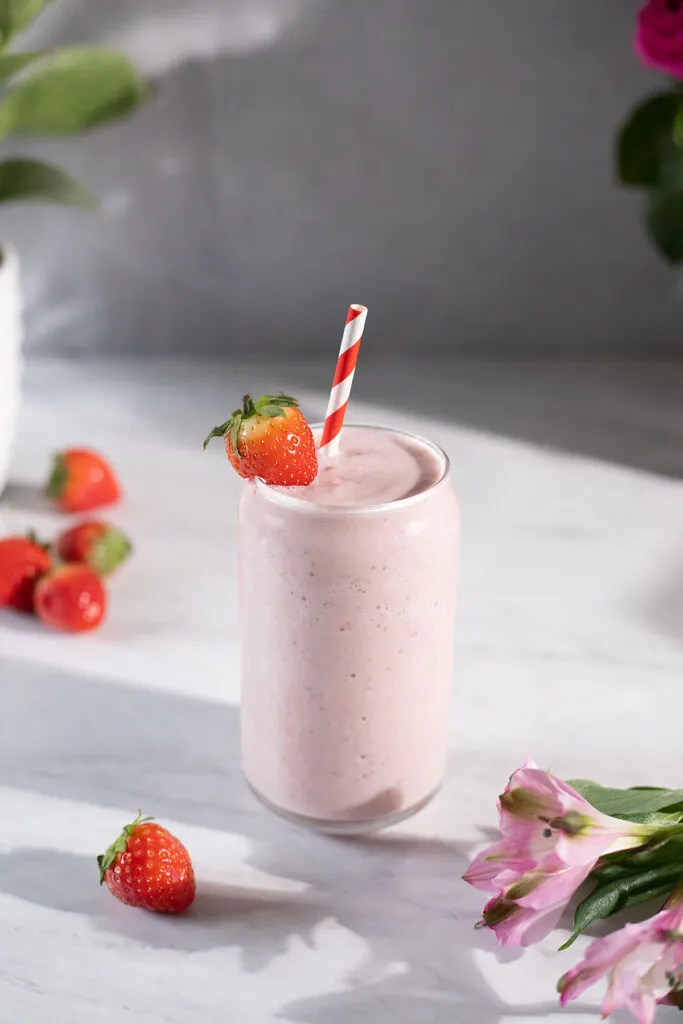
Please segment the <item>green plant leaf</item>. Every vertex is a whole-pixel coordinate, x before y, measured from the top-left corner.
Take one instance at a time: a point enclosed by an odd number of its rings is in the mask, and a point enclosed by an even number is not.
[[[58,52],[44,60],[35,71],[19,81],[0,105],[0,136],[15,133],[27,135],[59,136],[81,132],[129,113],[146,98],[148,91],[145,81],[124,55],[108,49],[95,47],[80,47]]]
[[[683,874],[683,836],[677,836],[660,842],[656,841],[643,848],[627,851],[622,851],[608,856],[600,861],[598,865],[591,873],[590,878],[600,882],[609,881],[643,872],[664,864],[679,865]]]
[[[679,149],[683,147],[683,106],[679,103],[674,120],[672,131],[672,135],[675,146],[679,148]]]
[[[615,817],[640,824],[655,825],[665,827],[682,823],[683,821],[683,809],[672,810],[666,812],[652,811],[637,813],[630,813],[626,815],[620,813],[615,815]]]
[[[649,787],[635,787],[627,789],[620,789],[604,787],[593,781],[584,779],[577,779],[567,782],[576,790],[593,806],[605,814],[630,818],[630,814],[642,814],[674,808],[678,804],[683,804],[683,790],[672,790]]]
[[[52,0],[0,0],[0,36],[4,43],[12,36],[26,28],[49,4]]]
[[[617,177],[622,184],[633,187],[654,187],[661,182],[661,168],[666,152],[673,146],[673,129],[680,101],[679,95],[673,91],[653,95],[633,109],[621,126],[616,140],[616,163]]]
[[[0,163],[0,202],[20,200],[46,201],[89,208],[96,208],[97,202],[87,189],[67,173],[54,166],[30,159],[10,159]]]
[[[667,863],[652,868],[648,871],[639,871],[617,879],[601,881],[595,888],[578,906],[575,914],[573,931],[570,937],[560,948],[565,950],[595,920],[606,918],[621,910],[630,908],[654,898],[666,896],[683,874],[683,863]]]
[[[648,197],[646,220],[648,231],[658,250],[668,262],[675,264],[683,262],[683,186],[653,190]]]
[[[41,57],[45,56],[45,51],[35,51],[23,53],[0,54],[0,81],[6,81]]]

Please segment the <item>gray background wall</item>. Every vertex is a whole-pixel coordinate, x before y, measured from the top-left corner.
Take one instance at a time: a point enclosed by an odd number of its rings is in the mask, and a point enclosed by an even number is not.
[[[64,351],[105,348],[315,351],[337,336],[349,300],[371,306],[373,349],[452,350],[481,353],[683,353],[678,276],[661,263],[644,238],[638,198],[619,191],[611,180],[610,146],[615,127],[632,101],[659,86],[658,76],[641,70],[630,48],[637,0],[513,0],[61,0],[40,20],[31,44],[102,39],[125,48],[158,83],[154,101],[131,120],[77,141],[2,146],[59,160],[87,181],[103,199],[102,218],[44,207],[4,210],[2,233],[16,240],[24,258],[32,345]]]

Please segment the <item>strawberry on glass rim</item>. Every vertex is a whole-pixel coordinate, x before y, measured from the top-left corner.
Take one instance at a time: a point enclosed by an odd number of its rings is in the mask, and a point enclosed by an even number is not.
[[[259,478],[269,485],[284,486],[306,486],[314,480],[318,471],[318,463],[313,434],[295,399],[280,392],[277,396],[265,395],[254,402],[249,394],[244,396],[242,408],[235,410],[226,422],[214,428],[204,442],[204,449],[213,437],[223,437],[229,462],[241,477],[251,480]]]

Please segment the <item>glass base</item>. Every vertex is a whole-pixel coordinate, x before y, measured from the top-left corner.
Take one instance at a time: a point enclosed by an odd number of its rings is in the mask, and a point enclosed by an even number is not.
[[[440,785],[418,802],[409,807],[381,816],[356,820],[330,820],[314,818],[287,810],[273,803],[257,790],[247,779],[247,783],[252,793],[264,807],[278,816],[293,824],[316,833],[333,836],[358,836],[373,833],[397,824],[413,816],[426,807],[438,793]]]

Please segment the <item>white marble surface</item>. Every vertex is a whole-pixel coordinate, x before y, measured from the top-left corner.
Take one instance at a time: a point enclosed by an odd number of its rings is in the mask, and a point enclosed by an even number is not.
[[[596,452],[612,440],[622,462],[629,460],[618,440],[628,428],[643,444],[632,449],[634,468],[592,458],[586,419],[577,403],[578,456],[460,425],[457,408],[441,403],[441,420],[365,402],[362,387],[354,418],[398,423],[431,435],[450,452],[463,511],[463,550],[450,770],[442,796],[415,820],[371,840],[343,842],[309,836],[267,815],[248,795],[238,772],[238,700],[234,525],[238,483],[216,450],[201,456],[201,440],[246,387],[297,387],[297,371],[193,368],[188,364],[70,364],[35,362],[29,373],[12,483],[0,506],[2,529],[33,525],[46,532],[58,522],[35,494],[53,448],[85,442],[104,450],[119,468],[128,494],[114,518],[136,539],[136,557],[112,585],[112,615],[101,633],[77,638],[49,634],[26,620],[0,616],[0,1021],[4,1024],[161,1024],[390,1024],[493,1024],[591,1020],[597,1003],[590,997],[561,1014],[553,983],[581,949],[556,954],[557,934],[522,956],[498,954],[491,935],[471,930],[482,900],[458,878],[469,857],[495,823],[494,797],[527,752],[562,775],[594,775],[611,784],[680,783],[680,697],[683,674],[683,481],[641,468],[658,446],[644,425],[662,413],[653,369],[643,369],[643,403],[633,385],[618,415],[601,419]],[[191,849],[200,884],[196,906],[182,919],[166,919],[125,908],[98,887],[94,857],[139,807],[170,825]],[[436,383],[456,377],[479,411],[505,398],[504,369],[433,366]],[[562,395],[585,394],[588,370],[575,367],[560,375]],[[536,405],[536,435],[554,437],[554,409],[547,401]],[[324,373],[315,392],[308,372],[303,397],[313,416],[324,409]],[[680,441],[681,417],[673,407],[661,445]],[[535,365],[536,380],[558,380],[557,368]],[[660,368],[661,394],[671,390],[671,369]],[[430,393],[423,367],[422,395]]]

